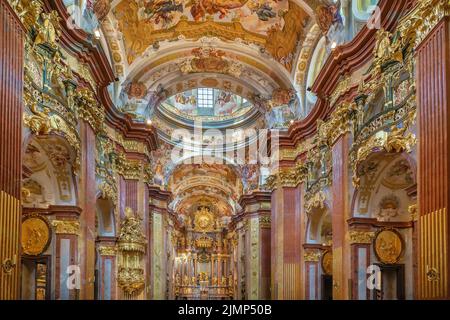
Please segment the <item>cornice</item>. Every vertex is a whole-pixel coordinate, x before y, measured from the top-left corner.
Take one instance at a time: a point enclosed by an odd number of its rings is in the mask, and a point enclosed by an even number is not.
[[[148,186],[148,194],[149,198],[150,198],[161,201],[167,201],[167,202],[171,199],[172,195],[173,194],[169,191],[162,190],[159,186]]]
[[[400,228],[398,229],[407,228],[405,229],[414,227],[413,226],[413,222],[409,221],[392,222],[388,222],[378,221],[377,219],[373,218],[363,218],[355,217],[347,220],[347,222],[350,228],[370,227],[377,228]]]
[[[271,192],[269,191],[256,191],[249,194],[247,194],[240,197],[239,201],[239,205],[244,208],[245,206],[258,203],[261,202],[270,202],[271,200]]]
[[[51,215],[55,214],[59,217],[76,217],[80,216],[82,212],[81,208],[77,206],[59,205],[51,205],[47,208],[35,208],[23,207],[22,211],[24,215],[26,214],[35,213],[43,215]]]
[[[48,10],[56,10],[62,19],[61,22],[61,35],[60,40],[66,49],[78,57],[82,61],[90,66],[96,81],[101,88],[108,85],[115,80],[115,76],[106,56],[102,49],[92,42],[90,38],[91,36],[81,29],[69,28],[65,22],[71,19],[62,0],[55,0],[53,1],[46,1],[45,4]]]

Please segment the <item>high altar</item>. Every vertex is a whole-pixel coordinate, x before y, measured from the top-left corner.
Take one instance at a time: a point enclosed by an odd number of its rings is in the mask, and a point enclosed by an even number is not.
[[[173,274],[175,287],[175,297],[179,299],[232,299],[235,286],[235,281],[233,275],[231,265],[233,261],[230,251],[230,244],[227,238],[227,232],[222,223],[220,216],[215,215],[208,206],[198,206],[195,212],[187,216],[184,230],[175,235],[176,241],[176,250],[175,265]]]

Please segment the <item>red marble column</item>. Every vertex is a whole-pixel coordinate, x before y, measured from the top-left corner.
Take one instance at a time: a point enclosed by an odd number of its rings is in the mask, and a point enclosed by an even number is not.
[[[80,190],[82,194],[81,201],[80,201],[83,211],[81,218],[83,249],[81,254],[82,272],[82,282],[81,299],[94,299],[95,263],[95,240],[96,228],[95,224],[96,210],[96,184],[95,177],[96,161],[95,157],[96,139],[95,132],[87,122],[80,123],[80,129],[82,140],[82,173],[81,186]]]
[[[157,300],[162,300],[166,299],[166,287],[167,249],[165,220],[167,219],[168,209],[167,207],[171,197],[171,193],[160,189],[159,187],[148,187],[149,203],[149,224],[150,228],[149,232],[151,236],[148,240],[147,257],[150,261],[151,268],[149,271],[150,279],[150,283],[146,285],[150,286],[149,293],[152,299]]]
[[[449,240],[449,218],[448,214],[450,194],[449,182],[450,178],[449,148],[450,96],[450,17],[445,17],[430,33],[419,46],[416,51],[416,75],[418,122],[419,131],[418,148],[418,210],[419,214],[418,229],[419,256],[418,261],[418,290],[417,299],[450,299],[450,265],[448,249],[450,245]]]
[[[20,250],[19,246],[21,218],[21,208],[20,204],[21,192],[21,172],[22,162],[21,157],[23,100],[22,102],[23,85],[24,31],[20,22],[8,4],[7,0],[0,0],[0,106],[1,110],[0,117],[0,299],[19,299],[19,284]]]
[[[301,289],[300,285],[301,277],[301,241],[300,237],[301,231],[301,223],[300,219],[301,209],[301,200],[299,188],[295,187],[286,187],[280,186],[272,192],[272,207],[271,218],[272,222],[271,235],[271,252],[272,262],[271,266],[272,278],[272,298],[278,300],[296,300],[301,298]]]
[[[349,299],[349,285],[348,283],[351,278],[350,271],[350,253],[348,241],[346,241],[346,236],[348,229],[346,221],[349,219],[349,194],[348,190],[349,182],[349,156],[350,141],[348,133],[340,137],[332,147],[332,166],[333,170],[332,177],[332,225],[333,235],[332,239],[333,245],[333,298],[338,300]]]

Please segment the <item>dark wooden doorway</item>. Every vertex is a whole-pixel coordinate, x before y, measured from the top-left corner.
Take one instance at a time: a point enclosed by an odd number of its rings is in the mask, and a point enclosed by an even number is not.
[[[322,275],[321,284],[321,300],[333,300],[333,283],[332,276],[330,275]]]

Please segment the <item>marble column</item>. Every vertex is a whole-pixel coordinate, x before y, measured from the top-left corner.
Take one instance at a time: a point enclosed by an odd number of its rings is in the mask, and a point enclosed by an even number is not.
[[[450,177],[449,155],[450,145],[450,101],[449,97],[450,89],[450,16],[442,19],[430,32],[416,49],[416,75],[418,122],[419,133],[418,146],[418,212],[419,216],[418,227],[418,245],[419,249],[418,268],[418,290],[417,299],[450,299],[450,256],[448,252],[450,245],[449,227]]]
[[[147,252],[147,258],[151,260],[150,265],[150,298],[156,300],[162,300],[166,299],[166,279],[167,247],[165,234],[166,230],[165,228],[168,211],[167,207],[170,197],[170,193],[162,190],[158,187],[149,187],[149,211],[150,235],[149,244]],[[183,267],[187,275],[187,262]]]
[[[320,274],[321,276],[320,264],[321,250],[313,246],[305,245],[306,247],[304,251],[303,259],[305,264],[304,277],[305,278],[303,286],[305,291],[304,296],[306,300],[320,300]]]
[[[351,181],[349,177],[349,163],[350,133],[343,133],[334,143],[332,147],[332,166],[333,170],[332,175],[332,227],[333,233],[332,237],[333,263],[333,299],[340,300],[350,299],[350,289],[349,282],[352,278],[350,272],[350,258],[351,254],[348,240],[346,236],[348,229],[347,220],[350,218],[349,213],[349,181]]]
[[[78,218],[78,216],[65,214],[61,215],[56,214],[56,219],[52,220],[52,224],[54,228],[56,237],[55,242],[55,300],[78,300],[80,291],[83,286],[83,271],[80,267],[78,255],[79,249],[79,238],[82,232]]]
[[[240,204],[243,209],[243,214],[241,217],[245,222],[245,229],[246,239],[245,243],[246,271],[246,292],[248,300],[255,300],[270,299],[270,283],[271,265],[270,261],[271,243],[271,230],[270,207],[271,196],[269,192],[258,191],[244,196],[240,200]],[[224,272],[222,276],[228,276]]]
[[[21,216],[21,183],[22,161],[21,157],[23,100],[22,102],[23,86],[24,30],[21,23],[6,0],[0,0],[0,39],[2,50],[0,50],[0,104],[2,112],[0,114],[0,250],[0,299],[18,299],[20,291],[20,255],[19,251]]]
[[[362,225],[365,229],[350,230],[349,235],[351,258],[351,263],[352,287],[351,289],[352,293],[351,300],[370,300],[373,298],[370,293],[374,292],[368,289],[367,282],[368,276],[367,272],[368,268],[371,264],[372,243],[375,233],[375,232],[370,231],[371,227]]]
[[[285,184],[281,181],[272,192],[271,219],[272,223],[271,234],[271,245],[272,299],[279,300],[296,300],[301,298],[301,289],[300,285],[301,279],[301,241],[300,237],[301,231],[301,223],[300,219],[301,209],[301,196],[300,189],[294,185],[282,185]]]
[[[116,295],[117,289],[116,274],[117,262],[116,255],[117,257],[116,242],[116,238],[112,237],[102,237],[97,239],[98,261],[97,260],[98,268],[98,300],[113,300],[117,299]]]
[[[79,189],[80,193],[80,205],[83,209],[81,223],[81,241],[83,248],[81,252],[82,286],[80,294],[81,299],[94,300],[95,264],[95,241],[96,227],[95,223],[96,215],[96,199],[94,195],[96,194],[96,155],[94,151],[96,147],[96,136],[94,130],[88,122],[82,121],[80,124],[80,132],[82,143],[81,174],[81,184]]]

